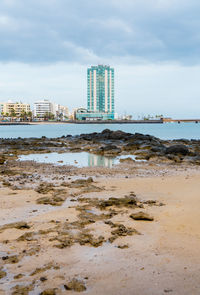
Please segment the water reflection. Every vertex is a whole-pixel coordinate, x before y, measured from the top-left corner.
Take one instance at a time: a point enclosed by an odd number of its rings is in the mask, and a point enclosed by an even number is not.
[[[99,155],[91,154],[88,153],[88,167],[103,167],[112,168],[113,164],[114,166],[115,158],[107,157]]]
[[[119,163],[121,158],[130,157],[135,160],[135,155],[130,155],[115,157],[116,158],[111,157],[107,157],[100,155],[93,154],[86,152],[81,152],[79,153],[51,153],[35,154],[23,155],[19,157],[20,162],[21,161],[34,161],[38,163],[47,163],[64,166],[65,165],[72,165],[78,167],[101,167],[112,168],[113,166],[114,165]]]

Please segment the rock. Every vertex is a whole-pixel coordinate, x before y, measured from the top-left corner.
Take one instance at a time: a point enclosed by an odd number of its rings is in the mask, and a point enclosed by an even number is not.
[[[130,157],[126,157],[128,158],[123,158],[119,160],[121,164],[122,163],[133,163],[136,161],[134,160]]]
[[[94,182],[92,177],[90,177],[86,179],[75,179],[77,180],[70,182],[72,183],[66,183],[66,186],[70,188],[75,188],[88,187],[92,185],[90,184]]]
[[[130,236],[134,234],[138,234],[140,233],[136,230],[132,228],[127,228],[122,224],[117,225],[118,228],[110,233],[113,235],[116,236],[125,236],[130,235]]]
[[[42,267],[38,268],[37,268],[29,275],[32,276],[33,276],[46,271],[46,270],[53,269],[58,269],[58,266],[53,264],[54,263],[48,263],[48,264]]]
[[[128,197],[120,198],[109,198],[108,200],[98,201],[100,202],[96,205],[101,209],[106,209],[104,208],[112,206],[121,207],[136,208],[137,206],[137,200],[136,196],[126,196]]]
[[[178,155],[176,154],[182,155],[184,156],[189,154],[189,150],[187,146],[183,145],[172,145],[174,146],[167,147],[165,153],[168,154],[173,154]]]
[[[73,239],[69,237],[61,236],[59,236],[55,239],[57,240],[61,243],[54,246],[58,248],[60,249],[63,249],[69,247],[73,245]]]
[[[64,285],[65,290],[69,291],[71,290],[77,292],[82,292],[86,290],[86,288],[84,282],[83,282],[79,280],[74,278],[74,279],[71,280],[71,281]]]
[[[158,153],[163,155],[165,153],[166,149],[167,148],[163,145],[158,145],[160,146],[153,146],[151,149],[152,152]]]
[[[30,227],[26,222],[22,221],[21,222],[17,222],[4,225],[0,227],[0,232],[4,230],[14,228],[22,230],[25,229],[29,229]]]
[[[24,234],[17,238],[17,241],[30,241],[34,240],[34,234],[36,233],[32,232],[28,232]]]
[[[15,274],[14,279],[19,279],[25,276],[23,275],[25,274],[19,274],[17,275],[16,276]]]
[[[146,200],[148,201],[144,201],[143,204],[147,204],[149,206],[165,206],[165,204],[161,202],[154,200]]]
[[[47,289],[40,293],[40,295],[56,295],[56,290],[58,289],[55,288],[53,289]]]
[[[78,241],[81,246],[88,244],[89,244],[94,247],[98,247],[102,245],[102,244],[105,240],[103,236],[98,236],[100,237],[96,238],[91,234],[82,232],[83,233],[80,233],[78,237],[75,240],[77,243]]]
[[[153,155],[154,157],[154,153],[150,150],[144,149],[140,149],[136,151],[135,151],[134,155],[138,156],[136,158],[136,160],[139,159],[149,160]]]
[[[64,202],[66,199],[67,198],[63,196],[53,195],[55,196],[47,197],[42,197],[36,200],[36,203],[39,204],[49,205],[56,206],[61,206]]]
[[[134,213],[130,215],[131,218],[135,220],[140,220],[149,221],[153,221],[154,219],[152,216],[147,213],[140,211],[141,212]]]
[[[43,282],[47,281],[47,278],[45,277],[40,277],[40,281]]]
[[[0,156],[0,165],[3,165],[6,160],[7,159],[3,156]]]
[[[131,134],[129,133],[124,132],[120,130],[116,130],[118,131],[111,131],[109,137],[109,139],[116,140],[127,140]]]
[[[126,151],[133,151],[137,150],[137,149],[140,145],[141,143],[136,144],[138,143],[129,143],[127,144],[122,148]]]
[[[90,177],[86,179],[78,179],[74,181],[72,181],[72,183],[79,184],[86,184],[94,182],[92,177]]]
[[[5,261],[6,264],[14,264],[19,262],[19,257],[17,255],[14,255],[10,256],[4,256],[3,255],[2,260]]]
[[[112,131],[109,129],[104,129],[101,133],[101,134],[105,134],[109,133],[109,135]]]
[[[54,185],[50,183],[42,183],[37,187],[36,192],[43,194],[48,194],[46,193],[50,192],[54,190]]]
[[[118,245],[117,247],[120,249],[126,249],[130,247],[126,244],[124,245]]]
[[[114,155],[112,154],[117,154],[121,153],[121,149],[115,145],[112,145],[111,144],[104,146],[100,147],[100,149],[98,151],[102,154],[107,154],[107,155],[109,154]]]
[[[0,270],[0,279],[4,278],[7,274],[5,271]]]
[[[17,285],[12,288],[13,292],[10,294],[15,295],[28,295],[30,291],[34,290],[33,289],[33,285],[25,286],[21,285]]]

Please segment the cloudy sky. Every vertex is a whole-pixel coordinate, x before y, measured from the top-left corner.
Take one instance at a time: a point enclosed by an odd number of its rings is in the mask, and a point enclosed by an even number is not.
[[[71,109],[78,106],[86,106],[86,71],[88,66],[99,64],[109,64],[115,68],[115,86],[116,108],[117,113],[131,113],[136,117],[142,114],[161,114],[174,117],[200,117],[200,17],[200,0],[194,0],[37,0],[0,0],[0,101],[21,99],[32,104],[35,100],[45,98],[67,106]]]

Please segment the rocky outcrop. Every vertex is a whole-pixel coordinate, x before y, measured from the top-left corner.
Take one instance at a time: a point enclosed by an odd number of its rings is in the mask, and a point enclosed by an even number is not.
[[[173,145],[166,148],[165,153],[168,154],[181,155],[185,156],[189,154],[189,150],[187,146],[183,145],[179,145],[181,144],[177,145]]]
[[[111,157],[115,157],[119,155],[124,155],[133,154],[137,156],[137,159],[157,162],[172,163],[180,163],[185,162],[200,165],[200,140],[187,140],[183,139],[177,140],[162,140],[154,136],[137,133],[134,134],[125,132],[120,130],[113,131],[106,129],[99,133],[95,132],[88,134],[83,134],[75,136],[63,136],[59,138],[32,138],[24,139],[20,138],[16,139],[0,139],[0,166],[11,159],[16,159],[18,155],[22,154],[56,152],[79,152],[84,151]],[[51,188],[41,187],[37,189],[41,192]]]
[[[110,155],[119,154],[121,153],[121,149],[115,145],[108,145],[100,147],[99,152],[101,154],[105,154],[109,155],[108,154]]]

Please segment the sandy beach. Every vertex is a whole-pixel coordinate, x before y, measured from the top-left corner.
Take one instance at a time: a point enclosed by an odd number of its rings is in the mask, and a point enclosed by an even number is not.
[[[94,222],[89,222],[79,227],[79,231],[88,231],[96,237],[103,236],[104,242],[94,246],[88,243],[81,245],[80,241],[68,246],[59,248],[55,247],[54,238],[59,235],[61,226],[71,225],[80,219],[80,212],[91,212],[90,219],[110,211],[106,208],[102,211],[94,205],[88,204],[83,208],[79,208],[88,202],[79,201],[71,202],[66,199],[62,206],[37,205],[36,200],[42,195],[33,189],[15,191],[9,188],[1,188],[0,204],[1,208],[0,227],[1,256],[0,269],[7,274],[0,280],[0,294],[39,294],[45,290],[56,293],[41,293],[45,294],[74,294],[74,290],[66,290],[64,286],[69,282],[74,279],[84,285],[84,294],[153,294],[199,294],[199,254],[200,250],[199,241],[200,237],[199,232],[199,193],[200,173],[187,171],[174,175],[147,177],[121,178],[111,177],[94,179],[94,186],[104,188],[100,191],[81,194],[84,198],[105,200],[111,197],[122,198],[134,193],[140,201],[155,200],[156,206],[144,204],[142,208],[135,208],[111,206],[112,210],[117,212],[108,220],[115,224],[122,224],[127,228],[136,229],[136,234],[118,236],[112,243],[108,241],[111,232],[111,228],[105,216],[98,219]],[[133,220],[130,216],[132,212],[146,212],[154,217],[154,221]],[[15,228],[14,222],[25,221],[31,228]],[[6,257],[17,256],[17,262],[12,263]],[[30,232],[35,233],[20,240],[19,238]],[[13,227],[7,228],[2,226],[9,223],[13,222]],[[77,190],[67,188],[68,195],[72,196],[72,190]],[[76,232],[78,227],[69,230]],[[43,196],[49,196],[48,192]]]

